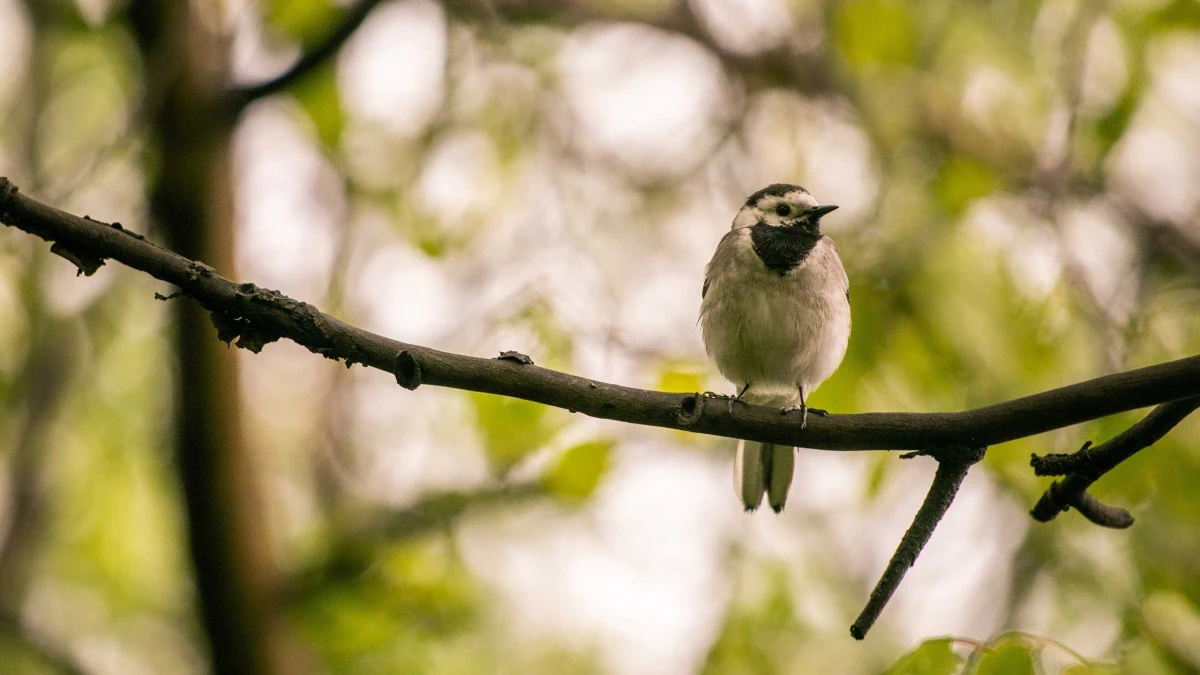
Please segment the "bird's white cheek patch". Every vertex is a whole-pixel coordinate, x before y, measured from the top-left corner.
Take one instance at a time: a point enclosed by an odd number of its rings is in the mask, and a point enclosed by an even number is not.
[[[731,229],[742,229],[751,227],[757,223],[758,219],[754,210],[750,208],[743,208],[736,216],[733,222]]]

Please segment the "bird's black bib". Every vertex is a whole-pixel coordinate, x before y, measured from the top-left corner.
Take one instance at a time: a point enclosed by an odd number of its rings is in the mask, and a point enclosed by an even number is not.
[[[751,237],[754,251],[767,268],[778,273],[782,276],[802,262],[812,250],[823,235],[810,232],[798,226],[773,226],[760,222],[750,228]]]

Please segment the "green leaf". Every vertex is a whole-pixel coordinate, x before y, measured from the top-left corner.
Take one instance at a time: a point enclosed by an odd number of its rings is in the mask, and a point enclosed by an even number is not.
[[[568,449],[544,478],[545,485],[550,492],[570,502],[580,502],[586,500],[593,493],[610,464],[609,457],[613,445],[613,441],[592,441],[580,444]]]
[[[881,490],[895,463],[895,457],[889,453],[876,453],[870,458],[866,484],[864,490],[864,497],[869,501],[879,497]]]
[[[999,180],[994,170],[987,164],[969,156],[955,155],[941,166],[935,184],[935,194],[940,205],[952,215],[961,215],[970,205],[972,201],[992,193],[997,187]]]
[[[914,649],[902,656],[886,671],[888,675],[951,675],[957,671],[963,660],[961,656],[952,651],[952,638],[940,638],[925,641]]]
[[[913,20],[908,8],[903,4],[894,0],[853,0],[835,5],[837,9],[833,24],[833,32],[838,46],[849,63],[856,66],[884,63],[902,64],[912,62],[916,52],[916,38]]]
[[[700,364],[683,361],[665,363],[659,377],[657,387],[660,391],[675,393],[695,393],[703,390],[704,370]]]
[[[974,675],[1036,675],[1034,646],[1024,640],[1019,638],[1005,638],[993,645],[989,649],[979,661],[974,671]]]
[[[1146,29],[1155,33],[1172,31],[1193,30],[1200,28],[1200,8],[1195,1],[1181,0],[1175,0],[1171,2],[1162,3],[1162,7],[1148,17],[1146,23]]]
[[[1099,156],[1105,156],[1116,145],[1127,129],[1136,111],[1140,105],[1144,94],[1143,86],[1136,79],[1126,90],[1112,109],[1095,123],[1095,131],[1097,138]]]
[[[477,422],[483,437],[486,454],[493,468],[501,475],[506,474],[515,464],[550,440],[557,432],[561,425],[559,416],[551,414],[546,406],[523,400],[486,394],[472,393],[470,397],[475,409]]]
[[[322,39],[338,24],[343,12],[336,7],[328,0],[268,0],[265,9],[265,20],[275,29],[300,42],[305,46],[310,46]]]
[[[1168,591],[1156,591],[1144,600],[1142,606],[1146,632],[1163,648],[1179,661],[1195,665],[1200,663],[1200,611],[1184,594]]]
[[[345,123],[345,118],[337,88],[335,63],[331,61],[321,66],[296,82],[292,89],[293,95],[307,113],[313,123],[317,136],[327,147],[334,148],[339,142]]]

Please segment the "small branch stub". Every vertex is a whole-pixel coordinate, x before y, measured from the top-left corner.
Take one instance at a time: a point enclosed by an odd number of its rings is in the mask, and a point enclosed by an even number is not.
[[[1104,504],[1085,491],[1081,493],[1072,505],[1086,518],[1094,524],[1111,529],[1125,529],[1133,525],[1135,521],[1134,517],[1124,508]]]
[[[520,352],[509,350],[500,353],[496,360],[506,360],[515,362],[524,365],[533,365],[534,363],[531,357]]]
[[[697,422],[702,417],[707,399],[707,398],[700,394],[693,394],[682,398],[677,408],[677,421],[684,426],[689,426]]]
[[[1072,473],[1087,465],[1092,460],[1088,451],[1092,445],[1092,441],[1087,440],[1076,453],[1067,454],[1061,453],[1053,453],[1039,456],[1034,453],[1031,457],[1030,464],[1036,476],[1060,476]]]
[[[210,310],[210,318],[217,331],[219,339],[227,344],[236,344],[238,348],[246,349],[254,353],[260,353],[264,346],[279,339],[280,335],[264,330],[249,319],[218,310]],[[233,343],[236,338],[237,342]]]
[[[51,253],[60,256],[75,265],[78,270],[77,275],[92,276],[105,262],[103,258],[96,256],[84,251],[78,251],[67,246],[59,242],[55,242],[50,249]]]
[[[6,177],[0,177],[0,216],[4,216],[6,219],[9,214],[8,208],[9,204],[18,192],[18,187],[14,184]]]
[[[1079,474],[1073,474],[1063,481],[1054,481],[1043,494],[1029,514],[1038,522],[1048,522],[1070,508],[1074,508],[1082,515],[1094,524],[1113,529],[1125,529],[1133,525],[1135,521],[1134,517],[1125,509],[1104,504],[1086,491],[1085,479]]]
[[[422,383],[421,367],[415,356],[407,350],[398,353],[395,362],[393,370],[397,383],[401,386],[411,391],[417,389]]]

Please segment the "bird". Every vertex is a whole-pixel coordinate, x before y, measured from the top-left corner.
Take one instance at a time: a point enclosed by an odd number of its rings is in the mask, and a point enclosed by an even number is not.
[[[777,182],[753,193],[741,207],[705,269],[699,322],[706,351],[723,377],[734,385],[738,394],[729,397],[707,391],[705,395],[728,399],[731,412],[735,402],[777,406],[783,414],[801,413],[801,428],[807,428],[808,414],[825,415],[826,411],[807,407],[807,397],[838,368],[847,351],[851,327],[849,281],[834,240],[821,233],[821,219],[839,207],[821,204],[802,186]],[[765,443],[749,449],[745,440],[739,441],[734,463],[734,487],[747,513],[758,509],[765,493],[772,511],[783,512],[794,471],[795,448]]]

